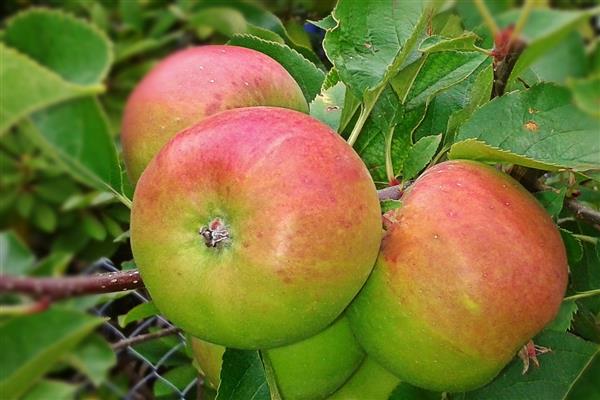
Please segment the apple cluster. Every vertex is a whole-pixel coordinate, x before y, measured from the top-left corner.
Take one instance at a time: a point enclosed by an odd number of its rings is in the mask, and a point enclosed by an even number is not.
[[[131,220],[131,240],[134,257],[152,299],[161,312],[190,335],[197,364],[209,385],[218,386],[224,348],[260,349],[271,365],[283,399],[349,399],[386,400],[400,381],[436,391],[465,391],[487,384],[510,361],[518,349],[555,317],[566,287],[568,270],[564,247],[554,223],[534,198],[510,177],[486,165],[470,161],[446,161],[428,169],[404,194],[401,207],[382,215],[376,189],[365,164],[341,136],[307,114],[308,107],[300,86],[280,64],[258,51],[232,46],[201,46],[178,51],[155,66],[135,89],[126,105],[122,130],[123,151],[129,176],[136,185]]]

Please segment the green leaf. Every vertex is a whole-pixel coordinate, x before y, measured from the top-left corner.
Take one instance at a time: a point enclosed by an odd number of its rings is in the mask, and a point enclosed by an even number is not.
[[[20,400],[70,400],[74,399],[79,389],[78,385],[69,384],[61,381],[44,379],[34,385]]]
[[[329,30],[335,27],[337,24],[335,20],[331,14],[330,14],[318,21],[307,20],[307,22],[324,30]]]
[[[155,315],[159,314],[159,312],[155,305],[151,302],[145,302],[147,303],[142,303],[136,306],[130,310],[125,314],[118,317],[119,326],[123,328],[132,322],[138,321],[149,317]]]
[[[597,356],[582,375],[568,395],[567,400],[581,400],[600,399],[600,381],[597,376],[600,376],[600,356]]]
[[[427,136],[422,138],[411,147],[403,164],[403,180],[409,180],[416,176],[432,159],[436,153],[442,138],[442,135],[437,135],[433,136]]]
[[[100,83],[107,75],[112,59],[112,51],[111,44],[104,33],[86,22],[70,15],[56,10],[38,8],[28,10],[19,14],[8,21],[4,33],[3,39],[6,44],[22,52],[70,82],[87,85]]]
[[[511,72],[508,83],[516,79],[530,66],[537,60],[549,52],[572,31],[577,28],[580,24],[593,15],[598,13],[598,8],[594,9],[578,11],[570,10],[556,10],[539,8],[531,11],[525,24],[521,34],[528,45],[521,54]],[[520,14],[520,10],[513,10],[499,17],[499,25],[506,26],[516,21]]]
[[[575,103],[580,109],[589,114],[596,117],[600,117],[600,73],[585,79],[576,80],[574,79],[567,82],[572,92]]]
[[[94,386],[98,387],[107,379],[109,370],[116,364],[116,357],[114,352],[111,347],[103,337],[97,334],[93,334],[88,337],[62,360],[87,376]]]
[[[553,218],[557,217],[561,211],[563,207],[564,200],[566,193],[566,188],[564,187],[559,190],[546,190],[535,193],[535,196],[540,203]]]
[[[385,200],[380,202],[382,214],[387,212],[401,207],[403,203],[399,200]]]
[[[320,89],[325,77],[325,73],[319,69],[310,61],[295,50],[283,44],[278,43],[261,39],[251,35],[235,35],[227,44],[253,49],[261,52],[269,56],[278,62],[289,72],[299,85],[302,90],[307,102],[311,102],[320,92]]]
[[[136,31],[142,31],[143,27],[143,11],[139,1],[137,0],[119,0],[119,9],[121,17],[125,26],[130,28]]]
[[[419,51],[425,53],[430,53],[453,50],[464,51],[480,51],[480,49],[475,46],[475,42],[480,38],[475,33],[471,32],[464,32],[461,36],[448,38],[440,35],[433,35],[428,37],[423,41],[421,43],[419,47]]]
[[[33,123],[29,130],[33,137],[51,156],[61,161],[67,166],[67,170],[83,183],[102,190],[111,189],[118,194],[121,189],[121,173],[115,146],[112,140],[107,120],[97,100],[89,98],[62,103],[38,112],[32,116]]]
[[[463,82],[468,86],[468,92],[461,98],[467,101],[460,109],[452,113],[449,118],[447,124],[447,134],[445,143],[452,143],[454,140],[454,136],[459,127],[468,119],[475,110],[484,104],[489,101],[493,84],[493,66],[491,63],[480,71],[472,75],[473,80],[468,79]]]
[[[568,301],[563,301],[557,315],[553,321],[544,328],[547,330],[549,330],[561,332],[565,332],[570,329],[573,318],[578,308],[576,302],[570,300]]]
[[[341,79],[357,97],[364,99],[365,93],[382,87],[390,77],[396,74],[416,43],[433,11],[426,1],[410,1],[394,2],[381,0],[365,2],[346,0],[340,0],[331,14],[338,24],[326,33],[323,45],[328,57],[336,68]]]
[[[563,84],[570,78],[584,77],[588,69],[588,62],[586,56],[586,51],[583,39],[578,31],[571,31],[566,38],[553,46],[551,51],[548,52],[531,65],[530,69],[536,75],[539,80],[546,82],[554,82]]]
[[[0,233],[0,271],[2,274],[22,276],[26,274],[34,267],[35,257],[33,253],[29,249],[12,231],[4,231]]]
[[[578,293],[593,290],[600,289],[600,263],[600,243],[593,244],[585,242],[581,242],[583,249],[583,253],[579,260],[575,262],[570,261],[571,282],[573,289]],[[595,313],[600,312],[600,296],[577,300]]]
[[[105,228],[95,216],[86,212],[81,221],[83,227],[87,234],[94,239],[99,241],[103,241],[106,237],[107,232]]]
[[[33,210],[32,219],[33,224],[43,231],[48,232],[52,232],[56,229],[57,221],[57,216],[53,209],[45,203],[38,201],[35,205]]]
[[[227,348],[223,356],[223,365],[221,370],[220,383],[216,400],[234,400],[239,399],[270,400],[269,388],[266,378],[264,367],[258,351],[247,351]]]
[[[55,73],[41,66],[33,60],[14,50],[0,43],[0,79],[4,88],[0,92],[0,135],[22,118],[36,111],[53,104],[69,99],[99,93],[104,89],[98,84],[86,86],[75,84],[65,80]]]
[[[81,312],[57,308],[38,314],[16,317],[0,325],[0,354],[2,354],[2,368],[0,368],[0,393],[9,398],[18,397],[29,389],[67,353],[74,348],[92,331],[104,321],[100,318],[93,317]]]
[[[333,86],[321,92],[310,104],[310,115],[315,118],[328,125],[335,131],[338,131],[344,106],[344,102],[346,91],[346,87],[342,82],[338,82]]]
[[[404,161],[412,144],[412,132],[421,120],[425,112],[425,106],[409,110],[400,105],[399,99],[393,89],[388,85],[383,91],[354,146],[357,152],[362,158],[376,183],[388,183],[393,176],[400,172]]]
[[[197,378],[199,372],[190,364],[188,365],[182,365],[174,368],[161,375],[163,379],[157,379],[153,387],[154,395],[156,397],[166,396],[181,392]]]
[[[141,39],[136,38],[129,41],[121,41],[117,43],[115,50],[115,63],[121,63],[134,57],[142,55],[166,46],[176,41],[181,38],[181,32],[173,32],[175,33],[166,34],[157,38],[153,37],[149,37]]]
[[[423,65],[420,69],[404,100],[408,107],[412,107],[425,102],[431,97],[437,93],[454,85],[464,80],[480,67],[480,65],[486,61],[486,56],[478,53],[449,51],[450,52],[444,52],[429,54]]]
[[[539,356],[540,368],[531,367],[525,375],[522,374],[522,362],[517,358],[489,385],[464,395],[465,400],[503,400],[528,399],[561,400],[565,399],[575,384],[600,350],[598,345],[584,341],[571,334],[551,331],[546,331],[534,339],[535,344],[553,349],[549,353]]]
[[[577,170],[586,170],[600,167],[600,141],[598,141],[598,121],[574,107],[569,90],[550,84],[539,84],[526,91],[515,92],[496,98],[475,111],[470,119],[464,123],[458,133],[456,141],[449,154],[450,158],[466,158],[484,161],[509,162],[534,168],[549,170],[556,170],[562,167]]]

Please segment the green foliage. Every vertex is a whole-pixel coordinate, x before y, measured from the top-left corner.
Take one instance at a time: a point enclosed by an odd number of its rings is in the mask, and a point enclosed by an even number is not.
[[[326,75],[311,62],[305,58],[299,53],[286,45],[261,39],[250,35],[238,35],[231,39],[227,44],[250,48],[261,52],[269,56],[279,62],[295,79],[301,88],[308,103],[312,101],[319,92],[325,76]]]
[[[572,97],[567,89],[551,84],[539,84],[528,90],[511,93],[493,100],[474,112],[471,118],[463,124],[457,135],[456,142],[450,152],[450,158],[468,158],[486,161],[503,161],[540,169],[553,170],[563,167],[579,170],[586,170],[600,167],[600,143],[598,139],[598,121],[577,109],[572,103]]]
[[[481,389],[476,390],[457,397],[457,399],[472,400],[489,400],[529,399],[542,398],[548,400],[561,400],[567,397],[580,377],[600,351],[600,346],[586,342],[570,334],[550,331],[546,331],[534,340],[536,344],[549,348],[551,352],[539,356],[540,368],[532,367],[525,375],[521,372],[523,368],[521,360],[516,359],[490,384]]]
[[[0,344],[0,352],[3,356],[3,366],[0,370],[0,391],[9,398],[14,398],[26,392],[40,378],[58,362],[65,352],[70,351],[101,323],[102,319],[71,310],[56,308],[40,314],[13,318],[0,326],[0,335],[3,339]],[[53,329],[46,329],[49,325]]]
[[[221,375],[221,382],[216,400],[244,399],[267,400],[271,398],[265,372],[260,355],[258,351],[248,351],[232,349],[228,348],[223,356],[223,365]]]

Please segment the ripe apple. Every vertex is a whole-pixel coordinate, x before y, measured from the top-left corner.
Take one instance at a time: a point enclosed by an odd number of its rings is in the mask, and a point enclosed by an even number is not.
[[[131,223],[131,238],[133,253],[147,288],[159,310],[190,334],[206,341],[240,349],[263,349],[285,345],[312,336],[329,325],[341,314],[365,282],[375,262],[382,234],[380,208],[375,187],[361,159],[343,139],[324,124],[302,113],[281,108],[254,107],[229,110],[208,118],[173,138],[151,162],[139,180],[134,196]]]
[[[345,384],[331,396],[326,400],[388,400],[391,394],[401,381],[398,378],[369,357],[366,357],[361,365]]]
[[[268,357],[271,363],[279,391],[283,398],[287,400],[314,400],[323,399],[340,387],[353,373],[362,362],[364,354],[353,335],[347,318],[342,317],[323,331],[305,340],[290,345],[263,351],[263,357]],[[219,384],[222,359],[225,347],[209,343],[193,337],[191,343],[197,365],[213,388],[217,388]]]
[[[565,250],[558,231],[552,220],[531,194],[510,177],[486,165],[468,161],[448,161],[432,167],[414,183],[402,198],[402,207],[384,215],[389,224],[376,265],[368,281],[349,309],[348,316],[359,341],[367,353],[407,383],[438,391],[462,391],[477,388],[492,380],[523,345],[556,316],[566,288],[568,271]]]
[[[308,107],[300,87],[285,69],[273,59],[257,51],[234,46],[216,45],[189,48],[176,52],[159,63],[149,72],[134,90],[125,106],[121,137],[124,158],[129,176],[134,184],[152,158],[168,140],[181,130],[191,126],[208,116],[227,109],[252,106],[278,106],[306,112]]]

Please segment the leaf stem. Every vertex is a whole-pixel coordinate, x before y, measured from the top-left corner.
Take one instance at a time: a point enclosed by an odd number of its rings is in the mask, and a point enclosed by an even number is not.
[[[387,178],[388,182],[393,182],[395,179],[395,175],[394,171],[391,151],[393,135],[394,134],[395,126],[392,126],[388,132],[385,138],[385,166]]]
[[[269,388],[271,400],[282,400],[278,387],[273,367],[270,359],[267,352],[261,350],[260,353],[264,368],[266,378]]]
[[[523,7],[518,20],[514,28],[511,33],[511,34],[507,48],[510,49],[514,41],[520,37],[522,31],[535,4],[535,0],[525,0]]]
[[[363,105],[358,119],[350,135],[347,140],[347,143],[351,146],[353,146],[357,139],[370,113],[372,108],[365,105]]]
[[[563,301],[569,301],[581,299],[595,296],[600,295],[600,289],[596,289],[592,290],[578,293],[564,298]]]
[[[487,6],[483,0],[474,0],[476,6],[479,12],[483,19],[485,24],[491,32],[494,38],[499,31],[499,28],[497,24]]]

